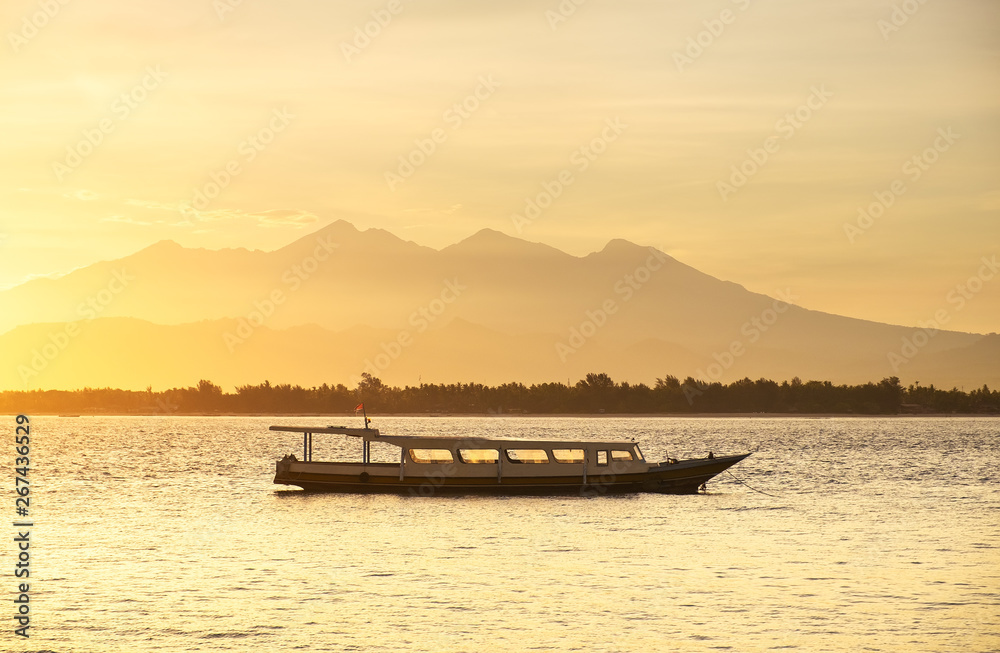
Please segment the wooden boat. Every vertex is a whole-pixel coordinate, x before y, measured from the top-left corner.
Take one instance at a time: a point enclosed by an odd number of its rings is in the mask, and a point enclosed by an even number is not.
[[[697,493],[707,481],[750,455],[715,456],[710,452],[706,458],[648,463],[635,441],[581,441],[400,436],[382,435],[377,428],[365,428],[350,428],[342,426],[271,426],[269,430],[303,433],[303,459],[288,454],[276,463],[274,483],[297,486],[306,490],[357,493],[397,493],[425,496],[441,494],[543,495],[548,494],[580,494],[586,496],[617,493],[649,492],[679,494]],[[313,434],[335,434],[361,439],[361,462],[329,462],[312,460]],[[399,447],[399,463],[371,463],[371,445],[375,441]]]

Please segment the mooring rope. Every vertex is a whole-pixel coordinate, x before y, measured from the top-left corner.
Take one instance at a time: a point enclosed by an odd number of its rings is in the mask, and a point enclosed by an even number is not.
[[[734,475],[728,470],[726,470],[726,473],[738,482],[744,485],[750,489],[756,492],[775,498],[779,498],[778,496],[755,488],[751,486],[747,483]]]

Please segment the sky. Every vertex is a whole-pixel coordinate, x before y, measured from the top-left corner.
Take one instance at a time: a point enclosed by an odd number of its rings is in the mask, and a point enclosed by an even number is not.
[[[1000,332],[1000,275],[993,264],[1000,252],[1000,4],[986,0],[873,1],[727,0],[670,2],[589,0],[483,2],[451,0],[348,2],[234,0],[106,1],[7,0],[0,11],[0,289],[131,253],[165,238],[189,247],[276,249],[338,218],[440,249],[487,227],[583,256],[617,237],[656,247],[704,272],[766,294],[789,293],[807,308],[895,324],[918,325],[947,307],[954,330]],[[956,311],[955,291],[967,298]]]

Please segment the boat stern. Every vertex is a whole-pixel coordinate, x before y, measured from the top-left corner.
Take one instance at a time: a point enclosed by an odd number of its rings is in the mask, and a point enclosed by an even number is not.
[[[275,474],[273,482],[275,484],[292,484],[290,481],[290,472],[292,463],[298,462],[297,458],[292,454],[287,454],[281,459],[275,462]]]

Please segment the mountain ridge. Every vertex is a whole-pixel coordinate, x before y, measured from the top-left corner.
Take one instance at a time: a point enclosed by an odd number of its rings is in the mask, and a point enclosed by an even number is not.
[[[892,358],[919,329],[836,315],[797,306],[793,296],[771,297],[704,273],[652,247],[614,238],[598,251],[580,257],[487,228],[439,250],[406,241],[383,229],[360,229],[339,219],[274,250],[186,248],[170,240],[161,241],[120,259],[98,262],[57,279],[37,280],[0,292],[0,339],[11,353],[46,346],[44,341],[14,330],[33,325],[82,323],[119,336],[97,340],[106,360],[129,366],[113,349],[135,339],[107,318],[135,318],[173,331],[132,324],[132,332],[164,339],[181,352],[177,334],[197,334],[200,349],[224,346],[223,334],[208,335],[191,324],[244,323],[243,331],[271,334],[235,346],[257,353],[259,363],[230,361],[243,374],[266,363],[309,376],[314,357],[293,342],[296,327],[313,324],[345,347],[362,347],[362,360],[327,353],[331,360],[354,361],[355,374],[399,338],[437,342],[447,330],[455,341],[439,341],[433,357],[413,354],[423,348],[400,345],[390,373],[399,384],[445,372],[465,372],[463,359],[481,360],[482,377],[509,370],[528,378],[562,378],[595,370],[616,371],[618,377],[650,382],[650,374],[699,375],[710,381],[746,376],[796,376],[850,382],[895,375],[907,377],[926,367],[923,381],[995,382],[996,372],[969,351],[991,351],[992,340],[976,345],[988,336],[939,330],[901,363]],[[382,333],[386,342],[369,343],[371,333]],[[295,360],[276,359],[275,351],[284,351]],[[312,342],[315,350],[328,351],[323,342]],[[516,348],[524,347],[533,354],[522,357]],[[358,334],[334,336],[356,327]],[[141,349],[134,350],[132,360],[141,360]],[[152,381],[157,371],[145,364]]]

